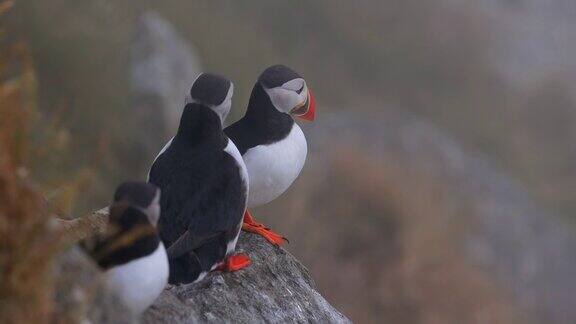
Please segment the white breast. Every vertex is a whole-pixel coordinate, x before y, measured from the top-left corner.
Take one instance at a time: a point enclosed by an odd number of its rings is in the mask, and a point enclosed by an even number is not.
[[[224,150],[233,157],[236,161],[240,169],[240,173],[246,187],[246,196],[248,201],[250,188],[248,171],[242,156],[233,141],[229,140],[227,145]],[[242,221],[238,225],[237,233],[234,239],[228,242],[226,256],[230,256],[235,250],[236,245],[240,233]]]
[[[250,193],[248,201],[248,207],[256,207],[267,203],[275,199],[287,190],[300,173],[305,162],[307,153],[307,144],[304,134],[298,125],[294,124],[290,133],[286,138],[278,142],[267,145],[260,145],[250,149],[243,156],[248,172],[250,180]]]
[[[227,146],[225,147],[224,151],[233,157],[238,165],[240,170],[240,174],[245,184],[246,188],[247,192],[248,191],[250,187],[249,182],[249,176],[245,162],[242,156],[233,141],[229,139],[228,142]],[[248,197],[248,192],[246,194]]]
[[[105,276],[106,286],[115,293],[134,314],[140,314],[150,306],[162,292],[168,282],[169,270],[168,260],[164,246],[161,242],[159,246],[153,253],[149,255],[110,269],[105,272]]]

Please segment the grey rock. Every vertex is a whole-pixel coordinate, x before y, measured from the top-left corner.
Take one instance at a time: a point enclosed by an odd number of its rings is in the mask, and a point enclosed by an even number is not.
[[[100,271],[94,263],[78,248],[74,247],[63,252],[56,260],[54,270],[56,274],[56,288],[54,317],[60,323],[137,323],[138,319],[127,310],[116,296],[104,288]]]
[[[314,282],[306,268],[284,249],[274,247],[259,236],[242,232],[236,250],[248,254],[252,262],[249,267],[233,273],[212,272],[200,282],[188,285],[168,286],[159,298],[144,314],[142,319],[144,323],[251,323],[257,322],[280,323],[286,322],[303,323],[351,323],[348,319],[331,306],[316,290]],[[94,264],[78,249],[72,249],[64,254],[59,261],[57,270],[59,274],[58,297],[59,313],[63,316],[73,310],[80,314],[88,312],[87,318],[96,323],[129,323],[134,321],[114,296],[102,289],[99,273]],[[92,226],[81,223],[66,225],[76,226],[93,233],[100,231],[108,216],[107,209],[102,209],[85,218]]]
[[[137,138],[142,138],[141,144],[145,152],[157,151],[173,133],[177,129],[178,123],[187,93],[195,78],[201,71],[201,63],[192,46],[182,37],[178,33],[172,25],[155,12],[148,12],[141,15],[137,20],[134,34],[130,47],[130,84],[134,115],[137,120],[138,128],[146,131]]]
[[[144,315],[144,323],[256,323],[260,322],[273,323],[350,323],[348,319],[334,308],[316,291],[314,282],[306,268],[284,249],[274,247],[258,236],[242,232],[237,251],[243,251],[250,256],[252,263],[249,267],[232,273],[213,272],[200,282],[186,285],[168,287],[157,301]]]
[[[479,7],[477,10],[488,14],[493,24],[497,26],[498,32],[491,35],[493,44],[492,55],[495,63],[504,76],[519,86],[528,87],[533,86],[536,80],[543,80],[560,76],[569,82],[572,91],[576,91],[576,65],[572,59],[576,53],[576,2],[569,0],[552,0],[548,1],[528,0],[482,0],[473,3]]]

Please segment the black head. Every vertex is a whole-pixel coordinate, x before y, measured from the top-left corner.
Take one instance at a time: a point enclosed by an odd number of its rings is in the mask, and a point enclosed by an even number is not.
[[[232,82],[228,79],[215,74],[207,73],[202,73],[197,77],[192,86],[190,92],[190,102],[198,103],[208,107],[215,111],[223,122],[230,110],[234,87]]]
[[[190,91],[191,98],[195,101],[210,106],[217,106],[223,103],[227,96],[229,90],[233,83],[228,79],[215,74],[207,73],[201,73],[194,82]]]
[[[109,210],[109,224],[104,235],[95,237],[85,241],[82,245],[97,262],[102,269],[106,270],[149,255],[157,249],[160,243],[155,227],[151,223],[148,216],[143,210],[124,201],[120,201],[112,204]]]
[[[128,181],[123,183],[117,187],[114,196],[114,204],[119,203],[125,203],[143,210],[147,215],[150,221],[155,225],[159,217],[160,209],[159,202],[160,204],[160,189],[153,184],[141,182]]]
[[[273,88],[281,86],[287,82],[295,79],[302,78],[301,76],[291,69],[283,65],[278,64],[269,67],[262,72],[258,80],[264,87],[269,88]]]
[[[114,202],[118,202],[125,201],[132,205],[137,206],[141,208],[148,208],[153,201],[157,194],[159,190],[155,185],[148,183],[132,181],[128,181],[119,185],[116,190],[114,196]]]
[[[274,65],[264,70],[259,77],[255,89],[260,86],[269,98],[272,105],[275,109],[281,113],[292,115],[308,120],[313,120],[315,112],[315,103],[314,98],[304,79],[297,73],[291,69],[283,65]]]

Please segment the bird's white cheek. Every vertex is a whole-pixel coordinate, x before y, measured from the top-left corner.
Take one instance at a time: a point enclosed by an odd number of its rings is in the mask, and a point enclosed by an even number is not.
[[[150,219],[148,220],[155,226],[156,226],[160,215],[160,207],[159,203],[153,203],[149,208],[148,212],[146,213],[148,214]]]
[[[297,105],[299,101],[299,96],[294,92],[283,89],[275,89],[270,92],[272,102],[279,111],[289,113],[291,109]]]
[[[306,85],[305,90],[306,91],[302,91],[299,96],[299,98],[300,102],[304,101],[308,99],[308,89]]]

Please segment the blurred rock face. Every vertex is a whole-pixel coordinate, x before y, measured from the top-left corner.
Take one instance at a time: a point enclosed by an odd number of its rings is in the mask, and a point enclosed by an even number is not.
[[[189,90],[192,83],[202,68],[200,62],[191,46],[180,37],[172,25],[154,12],[148,12],[141,15],[137,20],[133,37],[130,47],[130,85],[133,104],[133,112],[139,126],[140,134],[139,138],[145,152],[157,152],[169,137],[173,136],[178,126],[178,122],[183,108],[185,97]]]
[[[536,80],[549,77],[568,77],[573,91],[576,91],[576,65],[572,59],[576,53],[576,21],[575,17],[576,9],[576,2],[569,0],[553,0],[549,1],[527,0],[481,0],[474,4],[484,8],[500,26],[501,30],[506,31],[494,35],[498,43],[497,62],[499,69],[505,73],[507,77],[514,81],[529,85]]]
[[[269,216],[264,222],[282,231],[292,242],[289,246],[310,268],[324,294],[355,321],[377,323],[382,317],[392,322],[413,323],[506,323],[537,322],[572,323],[576,317],[574,309],[576,284],[571,277],[576,271],[576,234],[560,224],[558,218],[537,206],[523,187],[486,160],[486,156],[466,150],[431,124],[398,112],[368,116],[341,113],[325,115],[306,132],[311,146],[310,159],[303,173],[286,197],[254,213],[256,217]]]

